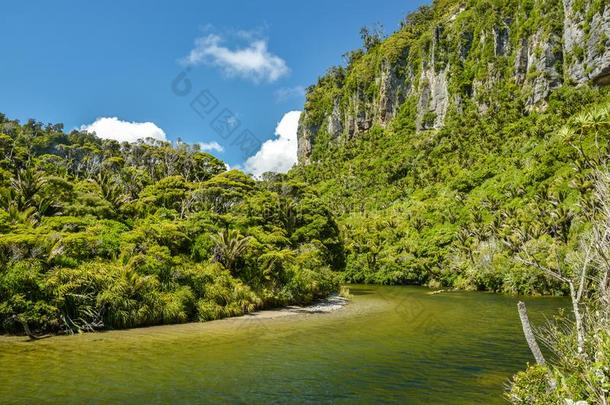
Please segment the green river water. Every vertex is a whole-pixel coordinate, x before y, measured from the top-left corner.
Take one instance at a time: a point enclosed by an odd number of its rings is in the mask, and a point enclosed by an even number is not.
[[[205,323],[168,326],[50,338],[31,342],[22,337],[0,337],[0,403],[134,403],[344,403],[483,404],[507,403],[502,396],[510,376],[532,360],[522,335],[516,307],[517,298],[493,294],[457,292],[431,295],[426,288],[351,286],[353,297],[347,306],[333,313],[264,317],[244,317]],[[540,325],[566,301],[556,298],[528,298],[527,302],[531,320]]]

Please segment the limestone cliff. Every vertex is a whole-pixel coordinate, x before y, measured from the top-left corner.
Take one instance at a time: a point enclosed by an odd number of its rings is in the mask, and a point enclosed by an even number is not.
[[[434,130],[443,127],[447,114],[459,113],[464,106],[474,106],[480,114],[491,113],[500,95],[499,88],[506,90],[501,97],[522,97],[524,113],[533,109],[544,109],[550,92],[562,86],[589,83],[604,85],[610,83],[610,0],[468,0],[461,2],[454,0],[437,0],[429,7],[425,7],[407,17],[398,31],[368,50],[351,52],[348,67],[332,69],[309,89],[298,132],[298,155],[300,164],[309,164],[315,157],[315,146],[323,147],[331,143],[343,143],[376,126],[386,129],[400,112],[411,113],[414,129],[418,131]]]

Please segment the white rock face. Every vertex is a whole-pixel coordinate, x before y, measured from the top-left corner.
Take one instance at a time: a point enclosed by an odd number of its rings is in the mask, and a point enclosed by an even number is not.
[[[560,38],[553,34],[545,38],[542,31],[538,31],[530,40],[527,56],[527,72],[532,72],[536,73],[534,79],[526,82],[531,88],[529,97],[527,103],[530,108],[538,105],[546,99],[552,90],[558,87],[562,84],[562,73],[559,69],[561,66],[562,53],[557,51],[560,45]]]
[[[378,106],[376,115],[378,123],[384,128],[387,124],[395,115],[400,106],[410,94],[412,89],[412,69],[409,68],[405,78],[400,72],[405,70],[408,50],[405,50],[397,65],[393,65],[386,60],[382,61],[380,76],[380,92]]]
[[[570,55],[567,71],[569,78],[577,84],[581,84],[590,81],[601,84],[610,84],[610,5],[606,4],[602,9],[591,17],[590,21],[586,21],[587,17],[584,13],[575,9],[573,0],[563,0],[564,14],[563,39],[564,55]],[[584,10],[588,10],[592,5],[592,0],[587,0]],[[584,31],[587,22],[589,26],[588,34]]]
[[[432,129],[437,129],[443,126],[449,102],[449,95],[447,77],[448,67],[436,73],[433,69],[426,69],[422,71],[420,95],[418,106],[418,113],[416,126],[419,130]]]
[[[318,128],[314,126],[310,126],[308,123],[307,111],[303,111],[299,120],[299,125],[297,131],[297,154],[298,162],[302,164],[309,164],[313,143],[318,130]]]
[[[339,137],[343,131],[342,117],[340,107],[340,99],[335,99],[332,112],[328,120],[328,131],[332,138],[335,139]]]
[[[351,96],[349,99],[347,111],[345,117],[348,138],[352,138],[362,132],[369,130],[373,126],[375,111],[373,101],[367,98],[362,89],[358,88]]]

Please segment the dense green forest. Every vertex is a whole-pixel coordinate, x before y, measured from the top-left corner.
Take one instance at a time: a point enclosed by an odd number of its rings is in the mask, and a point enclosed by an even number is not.
[[[0,331],[22,333],[25,326],[32,331],[72,332],[214,319],[246,313],[258,308],[308,302],[337,290],[338,278],[335,271],[343,268],[344,254],[338,230],[329,212],[308,186],[279,175],[256,181],[238,170],[227,170],[221,161],[186,144],[176,145],[150,140],[132,144],[100,139],[93,135],[76,131],[65,133],[60,125],[46,125],[33,121],[22,124],[0,115],[0,288]]]

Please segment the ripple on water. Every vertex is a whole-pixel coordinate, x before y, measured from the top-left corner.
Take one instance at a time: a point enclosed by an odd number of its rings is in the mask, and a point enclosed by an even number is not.
[[[0,403],[31,403],[55,402],[194,403],[207,402],[260,403],[288,402],[309,403],[397,402],[404,403],[503,403],[501,395],[509,377],[531,359],[522,338],[516,308],[516,298],[481,293],[453,293],[428,295],[426,289],[413,287],[356,287],[351,287],[353,297],[349,305],[338,311],[324,314],[308,314],[271,318],[237,318],[201,324],[188,324],[54,338],[33,342],[10,338],[0,340]],[[528,306],[532,320],[539,321],[566,302],[560,299],[529,299]]]

